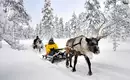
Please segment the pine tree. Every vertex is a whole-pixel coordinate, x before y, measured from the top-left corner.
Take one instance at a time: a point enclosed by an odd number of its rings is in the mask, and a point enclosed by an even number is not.
[[[29,27],[24,28],[24,38],[27,39],[31,39],[35,37],[35,33],[33,32],[35,32],[33,28],[29,26]]]
[[[108,29],[106,29],[112,33],[111,36],[111,38],[113,42],[113,49],[116,50],[116,48],[119,46],[117,46],[119,42],[119,41],[124,40],[125,40],[129,37],[130,33],[130,12],[129,14],[130,9],[127,2],[127,5],[126,2],[124,4],[124,1],[127,1],[125,0],[120,0],[122,1],[118,0],[107,0],[105,3],[105,10],[106,14],[109,14],[107,15],[109,22],[109,24],[107,24],[112,26],[108,26]]]
[[[64,33],[65,37],[64,35],[65,38],[70,38],[71,37],[71,33],[70,22],[69,21],[65,23]]]
[[[12,48],[16,49],[20,49],[19,41],[17,41],[16,42],[16,38],[17,40],[20,38],[17,36],[19,33],[20,25],[29,25],[29,23],[28,23],[30,19],[29,15],[27,14],[24,8],[23,4],[23,0],[0,0],[0,11],[1,9],[0,14],[1,19],[0,22],[3,24],[0,24],[2,27],[1,26],[2,32],[3,33],[0,33],[2,35],[2,39],[6,41],[9,45],[11,45]]]
[[[75,11],[72,16],[72,19],[70,21],[71,31],[72,37],[78,36],[76,34],[77,32],[76,31],[79,26],[78,27],[78,22],[77,17],[75,13]]]
[[[54,18],[54,22],[53,23],[54,25],[53,30],[53,34],[55,38],[58,38],[59,34],[58,35],[59,31],[59,19],[56,15]]]
[[[58,38],[63,38],[64,36],[63,37],[64,33],[64,27],[63,22],[63,18],[60,18],[59,21],[59,27],[58,34]]]
[[[41,29],[39,28],[41,28],[40,24],[37,24],[36,27],[35,32],[35,36],[39,36],[41,33]]]
[[[86,24],[87,30],[88,31],[86,31],[89,37],[90,36],[98,36],[100,34],[100,30],[101,31],[103,26],[101,25],[105,24],[105,19],[104,15],[100,10],[100,5],[98,1],[96,0],[86,0],[85,4],[86,14],[86,20],[85,21],[87,25]]]
[[[42,13],[43,15],[41,23],[41,27],[42,33],[40,35],[42,39],[43,37],[48,39],[52,37],[53,37],[52,29],[53,27],[53,12],[52,14],[53,9],[51,8],[51,4],[50,0],[45,0],[44,9],[43,7]]]
[[[86,17],[85,18],[86,14],[87,13],[83,12],[79,14],[78,19],[78,26],[79,26],[77,30],[80,30],[77,32],[79,32],[77,36],[80,35],[84,35],[82,34],[86,35],[87,33],[86,34],[87,29],[86,26],[87,26],[86,22],[87,24]]]
[[[0,34],[0,48],[2,48],[2,34]]]

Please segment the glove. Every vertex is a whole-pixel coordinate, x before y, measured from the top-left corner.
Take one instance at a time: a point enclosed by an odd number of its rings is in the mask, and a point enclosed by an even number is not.
[[[50,50],[52,51],[56,49],[52,48]]]

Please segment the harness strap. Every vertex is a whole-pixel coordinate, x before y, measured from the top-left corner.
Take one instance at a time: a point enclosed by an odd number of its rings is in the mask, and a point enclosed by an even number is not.
[[[75,38],[72,44],[72,48],[77,45],[80,44],[81,47],[81,45],[82,37],[79,42],[79,43],[74,44],[75,40]]]

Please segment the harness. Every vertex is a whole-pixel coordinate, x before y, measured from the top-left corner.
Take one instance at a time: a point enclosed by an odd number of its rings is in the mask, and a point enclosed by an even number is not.
[[[80,45],[81,46],[82,37],[79,42],[75,44],[74,43],[76,39],[75,37],[74,40],[73,40],[71,49],[74,50],[73,48],[77,45]],[[74,56],[73,51],[72,53],[71,51],[70,56]],[[80,55],[82,55],[81,53]]]
[[[81,45],[82,37],[79,42],[79,43],[74,44],[75,40],[74,38],[74,41],[72,43],[72,48],[77,45],[80,44],[81,47]]]

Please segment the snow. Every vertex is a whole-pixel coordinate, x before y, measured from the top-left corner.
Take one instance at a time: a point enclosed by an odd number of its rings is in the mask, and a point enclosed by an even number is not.
[[[0,48],[0,80],[130,80],[130,63],[129,65],[130,57],[130,50],[129,46],[130,42],[128,40],[126,44],[122,42],[116,52],[113,51],[112,47],[112,43],[110,43],[110,41],[103,39],[99,42],[101,53],[97,55],[94,55],[93,59],[91,59],[92,65],[92,69],[93,75],[91,76],[87,76],[88,68],[84,58],[82,56],[78,58],[77,69],[77,71],[75,72],[71,72],[71,68],[66,68],[65,63],[65,61],[58,63],[51,64],[50,62],[40,58],[43,53],[45,53],[43,49],[42,53],[38,53],[38,51],[32,49],[32,40],[24,40],[20,41],[26,48],[26,50],[22,50],[18,51],[19,50],[13,50],[6,42],[2,41],[2,48]],[[67,39],[54,39],[57,44],[58,42],[59,48],[63,48]],[[48,42],[45,40],[42,42],[45,44]]]

